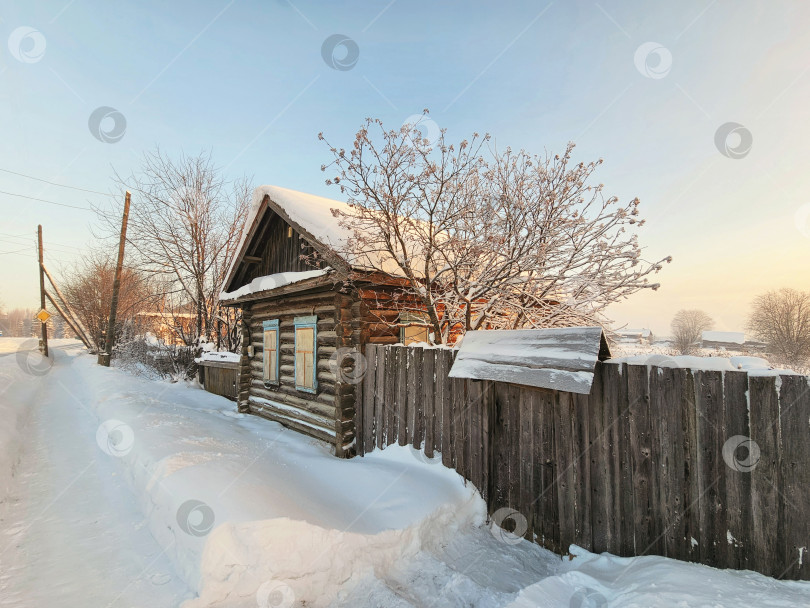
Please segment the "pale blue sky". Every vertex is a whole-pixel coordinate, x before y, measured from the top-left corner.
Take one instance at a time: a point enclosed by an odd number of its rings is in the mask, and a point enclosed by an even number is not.
[[[665,332],[673,312],[682,306],[703,308],[718,320],[718,329],[740,329],[751,298],[760,290],[783,285],[809,289],[810,219],[810,176],[804,167],[809,158],[810,14],[806,2],[689,1],[685,2],[408,2],[404,0],[338,2],[290,1],[108,2],[77,0],[28,2],[4,0],[0,24],[0,168],[103,192],[112,188],[112,168],[127,174],[143,151],[158,145],[169,154],[209,150],[230,176],[251,175],[254,180],[335,197],[340,193],[325,186],[319,168],[329,155],[316,133],[323,131],[333,143],[348,145],[365,116],[376,116],[394,128],[426,107],[452,140],[477,132],[491,132],[499,146],[556,151],[574,139],[579,159],[605,158],[597,178],[620,198],[640,197],[647,225],[639,235],[651,258],[672,254],[675,261],[660,274],[661,291],[639,296],[611,310],[616,321]],[[90,213],[0,194],[0,300],[8,306],[36,306],[38,285],[31,238],[40,222],[45,227],[47,263],[54,267],[73,258],[90,240]],[[46,185],[0,171],[0,190],[81,206],[104,198]],[[100,105],[113,107],[126,117],[126,131],[118,143],[102,143],[91,135],[87,119]],[[356,41],[360,58],[351,70],[332,70],[320,56],[323,40],[339,32]],[[715,131],[730,120],[741,124],[753,135],[753,148],[741,159],[726,158],[715,146]],[[650,58],[638,68],[634,57],[639,46],[656,41],[672,55],[669,71]],[[35,28],[45,42],[44,55],[34,45],[36,34],[14,45],[21,27]]]

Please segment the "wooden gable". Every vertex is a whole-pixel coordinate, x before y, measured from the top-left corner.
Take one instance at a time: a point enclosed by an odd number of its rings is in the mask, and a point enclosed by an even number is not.
[[[321,257],[314,266],[311,260],[316,251],[312,244],[294,227],[271,209],[268,209],[259,222],[252,237],[248,242],[231,280],[226,287],[226,291],[233,291],[259,277],[285,272],[301,272],[323,268],[326,264]]]

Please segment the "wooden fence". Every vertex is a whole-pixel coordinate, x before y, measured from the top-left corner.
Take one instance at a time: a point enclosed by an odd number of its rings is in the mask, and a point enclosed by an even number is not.
[[[493,382],[447,378],[455,353],[450,350],[368,345],[366,351],[367,368],[357,402],[357,447],[359,455],[395,443],[420,447],[428,457],[440,451],[443,465],[453,468],[479,489],[494,519],[505,528],[563,554],[572,542],[592,551],[627,556],[657,554],[724,568],[749,569],[780,578],[810,580],[810,390],[807,376],[762,377],[739,373],[605,363],[597,364],[591,395],[581,395]]]
[[[236,401],[238,396],[239,366],[239,362],[221,361],[201,361],[198,365],[198,370],[199,380],[207,391],[227,398]]]

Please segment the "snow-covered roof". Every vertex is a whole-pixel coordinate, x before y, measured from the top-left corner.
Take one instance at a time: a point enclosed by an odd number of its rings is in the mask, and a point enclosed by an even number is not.
[[[202,352],[201,357],[193,359],[197,363],[207,362],[228,363],[237,363],[241,360],[241,355],[237,353],[212,351]]]
[[[642,328],[633,329],[629,328],[624,328],[616,331],[617,334],[621,336],[638,337],[649,338],[651,331],[650,329]]]
[[[341,224],[341,219],[334,214],[350,214],[353,210],[348,203],[272,185],[258,186],[254,191],[252,202],[235,256],[232,261],[226,277],[225,286],[229,285],[233,278],[261,218],[266,210],[270,209],[295,228],[315,249],[319,251],[336,270],[343,266],[362,270],[374,268],[397,273],[398,267],[392,258],[380,252],[369,251],[360,256],[349,254],[352,230]]]
[[[702,331],[702,338],[704,341],[721,342],[739,344],[743,344],[745,341],[745,336],[743,332],[712,331]]]
[[[255,278],[248,284],[243,286],[232,292],[222,292],[220,295],[220,301],[229,301],[238,299],[247,296],[293,284],[327,275],[332,269],[328,268],[299,272],[287,272],[274,274]]]
[[[508,330],[484,330],[467,332],[463,338],[459,351],[450,372],[450,377],[499,381],[583,394],[590,393],[596,363],[609,357],[609,350],[601,327],[573,327],[563,328]]]

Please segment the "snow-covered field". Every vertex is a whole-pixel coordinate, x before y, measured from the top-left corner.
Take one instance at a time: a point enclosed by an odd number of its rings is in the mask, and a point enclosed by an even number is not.
[[[573,559],[564,559],[485,524],[485,505],[472,487],[436,461],[427,461],[409,448],[394,447],[349,461],[332,458],[325,446],[265,420],[236,413],[235,404],[190,385],[155,382],[97,366],[75,341],[52,344],[53,362],[43,361],[35,351],[36,341],[0,340],[0,606],[180,606],[188,608],[246,606],[458,607],[597,606],[810,606],[810,583],[779,582],[751,572],[722,571],[657,557],[623,559],[572,548]]]

